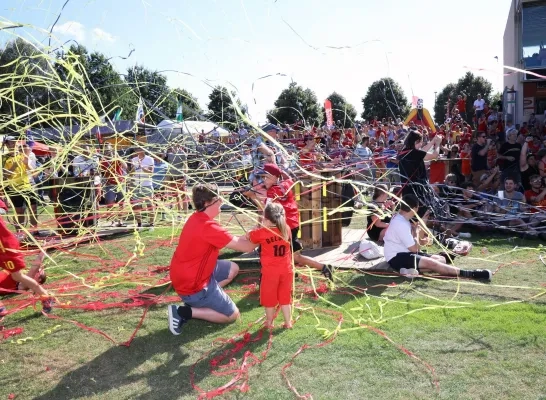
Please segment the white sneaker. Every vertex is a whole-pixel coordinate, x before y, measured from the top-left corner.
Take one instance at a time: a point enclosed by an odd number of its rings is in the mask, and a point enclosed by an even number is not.
[[[419,272],[416,270],[418,269],[412,268],[407,269],[405,268],[401,268],[399,272],[399,274],[407,277],[411,277],[419,275]]]
[[[460,232],[458,235],[459,238],[471,238],[471,233]]]

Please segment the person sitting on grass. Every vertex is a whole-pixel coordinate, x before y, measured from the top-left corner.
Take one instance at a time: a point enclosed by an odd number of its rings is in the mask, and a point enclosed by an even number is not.
[[[410,220],[417,214],[419,207],[419,201],[415,195],[411,194],[403,195],[399,213],[392,218],[384,238],[384,251],[385,259],[393,269],[403,275],[417,275],[421,272],[426,272],[431,271],[444,276],[459,276],[467,278],[490,281],[492,276],[491,271],[486,269],[464,270],[447,264],[445,257],[438,255],[431,255],[426,253],[420,252],[420,227],[418,224],[413,233]]]
[[[372,199],[372,203],[368,205],[370,214],[367,217],[367,233],[369,238],[374,241],[383,241],[384,236],[389,225],[391,217],[383,214],[390,213],[394,204],[389,198],[390,194],[386,185],[382,184],[375,185],[375,187]]]
[[[19,241],[16,237],[7,227],[1,217],[0,219],[0,269],[0,273],[9,275],[10,279],[19,284],[19,289],[29,289],[33,291],[35,295],[39,295],[42,302],[42,311],[47,314],[52,311],[53,303],[53,299],[41,285],[36,280],[32,278],[40,268],[44,255],[43,253],[38,257],[37,264],[31,268],[28,276],[22,272],[26,267],[23,257],[23,253],[20,249]],[[0,301],[0,319],[7,315],[7,311],[4,305]],[[8,281],[7,276],[1,281]],[[2,203],[3,207],[8,208]],[[43,279],[45,282],[45,274]]]
[[[323,264],[309,257],[304,256],[300,253],[303,248],[301,244],[297,239],[300,228],[299,213],[298,205],[292,190],[295,184],[290,178],[283,179],[283,174],[280,168],[274,164],[265,164],[263,170],[259,174],[263,176],[264,181],[264,185],[267,191],[267,202],[276,202],[282,205],[285,211],[287,224],[291,230],[292,251],[295,263],[308,266],[318,270],[328,279],[333,280],[333,269],[331,265]]]
[[[220,249],[226,248],[242,252],[249,252],[254,250],[256,246],[243,236],[234,236],[214,220],[220,213],[222,203],[222,199],[216,186],[207,184],[197,184],[192,189],[192,198],[195,212],[188,218],[181,232],[178,245],[173,255],[170,266],[170,277],[174,289],[184,302],[184,306],[168,305],[168,312],[169,330],[175,335],[179,335],[184,324],[192,318],[205,320],[216,323],[229,323],[234,321],[240,316],[239,311],[235,304],[222,288],[231,282],[238,273],[239,268],[236,263],[226,260],[218,260]]]
[[[252,243],[261,245],[260,255],[261,271],[260,294],[260,303],[265,309],[267,328],[272,328],[276,306],[279,305],[285,321],[284,327],[292,329],[291,312],[291,305],[294,274],[293,273],[290,231],[286,223],[285,209],[278,203],[269,203],[265,208],[262,222],[263,227],[250,231],[246,236]]]

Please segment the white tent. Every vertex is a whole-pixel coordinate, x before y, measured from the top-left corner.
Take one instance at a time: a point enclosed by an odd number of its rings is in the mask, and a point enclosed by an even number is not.
[[[195,137],[199,135],[202,132],[209,134],[216,128],[220,136],[229,136],[229,131],[211,122],[203,121],[185,121],[181,122],[169,120],[163,120],[157,125],[157,129],[161,131],[164,136],[171,136],[170,131],[175,135],[178,134],[191,134]]]

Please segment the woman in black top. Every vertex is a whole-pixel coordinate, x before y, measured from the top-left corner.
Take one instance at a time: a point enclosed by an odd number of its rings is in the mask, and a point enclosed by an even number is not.
[[[521,182],[524,190],[531,190],[530,177],[534,175],[539,175],[539,170],[536,159],[534,154],[530,153],[528,155],[528,142],[526,141],[523,145],[520,155],[519,163],[521,174]],[[546,151],[542,150],[538,152],[539,160],[546,152]]]
[[[443,138],[441,135],[436,135],[427,145],[423,146],[422,135],[416,131],[410,131],[406,139],[404,148],[398,156],[399,164],[399,170],[403,187],[401,197],[408,194],[414,194],[419,199],[420,207],[418,213],[421,218],[428,209],[436,215],[434,216],[448,218],[445,206],[444,201],[439,198],[429,184],[425,163],[438,157],[440,148]],[[431,153],[427,152],[432,149]]]
[[[393,205],[392,201],[388,200],[389,196],[389,192],[387,186],[382,184],[380,184],[375,187],[372,199],[372,203],[369,204],[368,211],[372,213],[367,216],[367,232],[370,239],[374,241],[382,241],[391,218],[390,216],[382,216],[386,213],[390,212]]]

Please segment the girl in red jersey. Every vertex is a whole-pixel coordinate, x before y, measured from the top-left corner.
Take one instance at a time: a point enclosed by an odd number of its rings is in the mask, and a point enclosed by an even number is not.
[[[22,273],[26,266],[23,258],[23,254],[19,248],[19,242],[13,233],[9,231],[1,217],[0,219],[0,269],[9,274],[12,279],[20,284],[20,288],[25,287],[31,289],[35,294],[40,296],[42,300],[42,310],[46,313],[50,313],[52,309],[53,301],[43,287],[31,277]],[[0,320],[8,313],[0,301]],[[43,252],[38,259],[38,264],[42,262],[44,256]]]
[[[291,244],[290,242],[291,236],[286,220],[285,210],[281,204],[269,202],[264,210],[262,227],[248,232],[248,239],[253,243],[261,245],[260,255],[261,271],[262,276],[260,286],[260,303],[265,308],[267,329],[273,327],[275,308],[279,303],[284,319],[286,328],[292,328],[291,313],[292,291],[294,278],[293,274]]]

